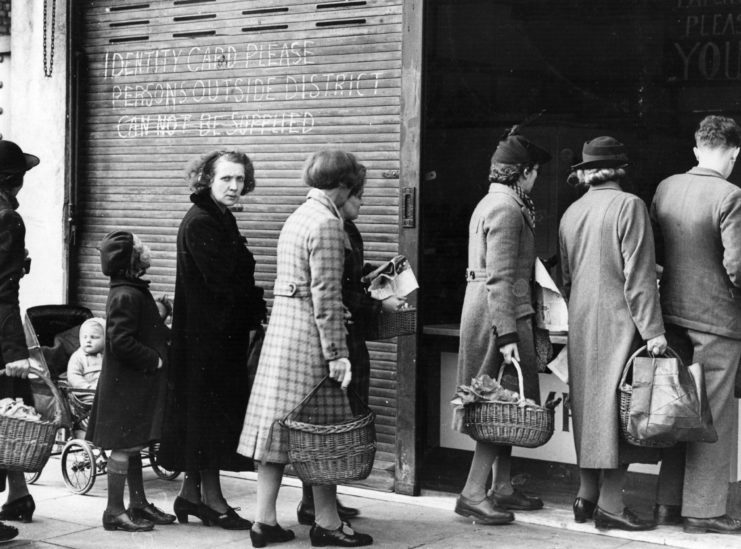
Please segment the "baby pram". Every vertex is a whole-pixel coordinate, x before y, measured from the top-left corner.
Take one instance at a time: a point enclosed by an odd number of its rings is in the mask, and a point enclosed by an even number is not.
[[[24,323],[27,341],[32,358],[36,358],[48,373],[63,396],[63,405],[67,416],[57,434],[57,438],[51,456],[60,456],[63,480],[71,492],[85,495],[93,486],[97,476],[107,472],[107,452],[85,440],[85,428],[95,390],[71,388],[66,380],[67,364],[71,355],[79,346],[79,326],[87,319],[93,316],[89,309],[73,305],[44,305],[28,308]],[[145,464],[149,464],[159,477],[166,480],[173,480],[179,475],[179,471],[169,471],[158,465],[156,457],[158,446],[157,442],[141,453]],[[41,475],[40,471],[26,474],[26,481],[30,484],[36,482]],[[38,392],[34,398],[39,399]]]

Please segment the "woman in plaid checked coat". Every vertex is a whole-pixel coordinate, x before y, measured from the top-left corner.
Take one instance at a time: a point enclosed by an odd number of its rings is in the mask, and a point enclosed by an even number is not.
[[[355,187],[362,186],[366,170],[351,154],[337,150],[323,150],[308,158],[304,171],[304,182],[312,188],[306,200],[285,222],[277,245],[277,276],[274,288],[274,303],[237,452],[259,461],[256,521],[251,531],[252,544],[259,548],[270,542],[288,541],[294,537],[293,532],[281,528],[277,523],[276,502],[284,467],[288,460],[288,436],[277,422],[293,409],[327,374],[347,387],[351,379],[342,298],[342,281],[344,258],[344,233],[340,208]],[[372,537],[351,530],[342,523],[336,510],[336,486],[314,486],[316,521],[309,534],[313,545],[361,546],[372,543]],[[331,423],[348,417],[349,405],[344,391],[317,393],[312,410],[314,423]]]

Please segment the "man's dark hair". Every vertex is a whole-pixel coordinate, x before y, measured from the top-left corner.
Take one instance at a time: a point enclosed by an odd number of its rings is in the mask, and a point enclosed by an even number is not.
[[[704,118],[699,124],[695,134],[695,139],[697,147],[720,148],[737,148],[741,146],[741,130],[733,118],[715,115],[711,115]]]

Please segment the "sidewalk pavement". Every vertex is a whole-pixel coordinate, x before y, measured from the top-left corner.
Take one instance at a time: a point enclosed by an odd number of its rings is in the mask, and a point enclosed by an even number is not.
[[[653,531],[632,533],[612,530],[600,534],[591,523],[581,525],[574,523],[570,509],[546,504],[546,508],[537,512],[517,512],[515,524],[503,526],[479,526],[453,513],[455,495],[440,494],[411,497],[352,487],[339,487],[343,504],[361,508],[362,516],[352,522],[354,527],[373,536],[377,548],[432,548],[563,549],[649,549],[662,545],[670,547],[728,549],[741,547],[741,536],[701,535],[684,534],[679,527],[663,527]],[[96,549],[133,548],[169,548],[186,549],[251,547],[248,531],[229,531],[214,527],[206,528],[194,517],[189,524],[156,527],[155,531],[135,534],[105,531],[101,525],[101,516],[106,504],[106,476],[99,476],[88,495],[74,495],[63,484],[59,457],[52,457],[35,485],[29,486],[38,507],[31,524],[14,523],[20,530],[19,536],[3,547]],[[278,515],[281,525],[296,531],[296,541],[273,545],[282,549],[310,548],[309,527],[297,525],[295,509],[302,493],[297,479],[286,478],[278,500]],[[241,507],[241,516],[253,519],[256,484],[254,473],[226,473],[221,477],[224,495],[232,505]],[[162,481],[149,469],[144,469],[145,486],[149,500],[170,513],[180,480]]]

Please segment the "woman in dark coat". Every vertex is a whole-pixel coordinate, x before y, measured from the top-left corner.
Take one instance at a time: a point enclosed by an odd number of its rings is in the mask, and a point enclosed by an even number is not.
[[[147,501],[143,488],[141,450],[161,438],[164,395],[166,379],[163,369],[167,360],[169,334],[148,287],[149,282],[140,278],[150,266],[150,250],[134,234],[124,231],[114,231],[103,238],[99,247],[103,274],[110,277],[110,288],[106,306],[106,337],[102,368],[90,417],[86,438],[99,447],[112,449],[107,464],[108,504],[103,516],[103,525],[106,530],[141,531],[151,530],[155,524],[171,524],[176,518],[165,513]],[[128,480],[131,507],[124,508],[123,498],[124,486]]]
[[[534,208],[529,195],[537,177],[539,166],[550,160],[548,153],[512,130],[500,142],[492,157],[489,191],[476,207],[469,223],[469,236],[467,282],[461,319],[457,385],[470,385],[472,378],[486,374],[495,379],[500,368],[516,359],[522,365],[525,397],[539,402],[539,385],[533,338],[532,278],[535,259]],[[456,503],[455,512],[484,524],[505,524],[515,519],[510,510],[534,510],[543,507],[542,501],[514,489],[511,482],[510,467],[511,446],[477,441],[466,483]],[[456,410],[455,427],[462,432],[466,430],[460,416],[462,410]],[[487,495],[486,482],[495,462],[492,491]]]
[[[370,296],[361,278],[373,268],[365,263],[363,239],[354,221],[359,216],[364,188],[364,184],[354,189],[345,203],[341,206],[340,211],[344,219],[345,241],[345,257],[342,284],[342,299],[350,317],[346,323],[349,358],[351,365],[352,377],[349,387],[359,396],[363,403],[368,404],[371,368],[369,354],[365,338],[368,328],[381,311],[392,312],[404,305],[405,300],[392,296],[381,301],[375,299]],[[297,510],[298,523],[308,525],[313,524],[315,516],[311,486],[304,484],[301,502]],[[338,500],[337,507],[341,520],[348,520],[359,515],[358,509],[344,506]],[[357,402],[352,399],[351,404]],[[354,409],[354,413],[360,412]]]
[[[250,160],[244,153],[236,151],[214,151],[196,162],[189,171],[193,205],[182,220],[177,237],[177,267],[172,330],[172,348],[168,406],[159,458],[165,467],[186,472],[184,482],[173,506],[179,521],[187,523],[189,514],[198,517],[205,525],[215,524],[227,529],[249,529],[252,523],[238,515],[227,503],[221,491],[219,470],[243,471],[252,469],[253,462],[235,453],[249,396],[247,359],[250,331],[256,329],[267,316],[261,288],[256,287],[254,278],[255,262],[229,208],[255,187],[254,170]]]
[[[21,217],[16,211],[19,205],[16,196],[23,186],[25,172],[40,163],[38,157],[25,153],[13,142],[0,140],[0,350],[6,375],[0,375],[0,398],[11,397],[21,397],[27,405],[33,403],[30,386],[26,379],[30,368],[29,355],[20,314],[19,299],[19,283],[27,269],[23,268],[27,255],[25,248],[25,226]],[[0,512],[0,519],[30,522],[35,508],[34,500],[28,491],[23,471],[0,471],[0,490],[5,490],[6,477],[8,481],[8,497]],[[0,523],[0,542],[12,539],[18,535],[18,530],[11,526]]]
[[[568,299],[569,323],[568,349],[570,398],[575,443],[581,483],[574,506],[575,521],[582,523],[593,516],[597,527],[639,530],[651,528],[655,523],[636,516],[623,505],[622,489],[627,463],[636,460],[625,453],[637,454],[619,438],[617,389],[626,360],[646,340],[649,351],[659,354],[667,349],[657,287],[654,241],[647,209],[641,199],[621,190],[628,162],[624,145],[610,137],[600,137],[584,144],[583,162],[575,166],[579,180],[590,189],[568,208],[561,219],[559,233],[564,290]]]

